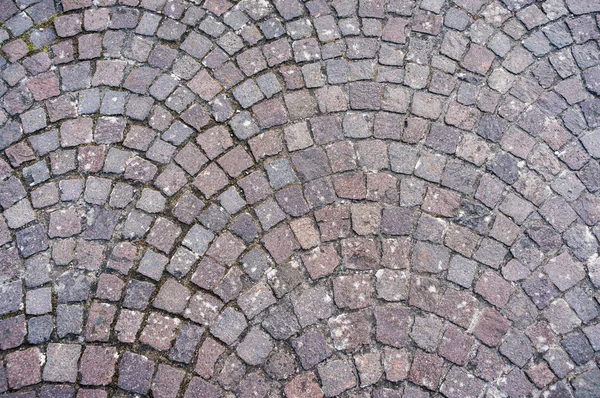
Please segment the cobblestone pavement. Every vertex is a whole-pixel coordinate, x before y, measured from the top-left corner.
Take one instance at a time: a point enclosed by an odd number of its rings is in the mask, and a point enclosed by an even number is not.
[[[0,392],[12,397],[300,397],[405,398],[599,397],[600,203],[600,0],[0,0],[0,332]]]

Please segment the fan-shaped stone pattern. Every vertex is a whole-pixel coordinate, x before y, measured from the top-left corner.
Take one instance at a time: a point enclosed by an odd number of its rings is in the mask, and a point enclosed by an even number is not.
[[[501,396],[595,397],[600,392],[598,303],[600,280],[598,253],[600,125],[600,33],[597,1],[437,0],[270,0],[60,0],[4,0],[0,8],[0,246],[0,393],[46,396],[266,397]]]

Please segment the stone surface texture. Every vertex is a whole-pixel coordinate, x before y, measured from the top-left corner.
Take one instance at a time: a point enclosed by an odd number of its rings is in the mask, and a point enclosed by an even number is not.
[[[599,398],[600,394],[600,0],[0,0],[0,397],[305,397]]]

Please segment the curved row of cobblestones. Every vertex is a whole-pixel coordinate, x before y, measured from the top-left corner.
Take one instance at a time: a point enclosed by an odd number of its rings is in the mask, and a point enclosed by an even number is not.
[[[0,365],[0,393],[17,397],[307,397],[598,397],[600,393],[599,259],[600,215],[600,0],[55,0],[0,0]]]

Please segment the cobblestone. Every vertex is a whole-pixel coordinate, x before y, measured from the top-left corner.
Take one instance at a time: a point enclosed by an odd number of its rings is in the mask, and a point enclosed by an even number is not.
[[[600,125],[600,34],[597,1],[443,0],[401,1],[193,0],[6,0],[0,10],[0,151],[0,245],[0,393],[18,395],[104,397],[132,394],[167,397],[218,396],[356,397],[595,396],[600,382],[595,356],[600,347],[596,288],[600,285],[598,260]]]

